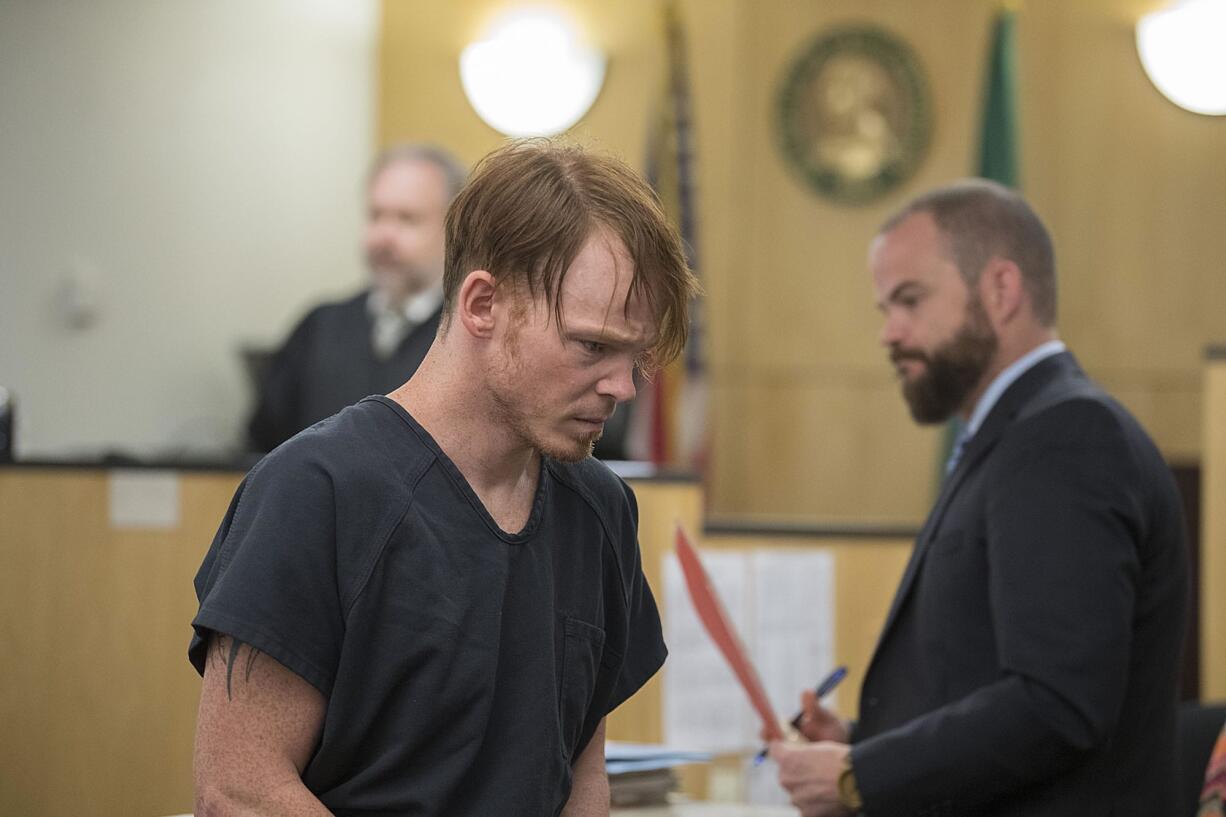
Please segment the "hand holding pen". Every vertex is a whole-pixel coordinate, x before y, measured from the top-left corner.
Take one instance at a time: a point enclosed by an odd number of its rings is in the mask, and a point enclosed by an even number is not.
[[[821,699],[833,691],[845,677],[847,673],[847,667],[840,665],[820,682],[813,693],[813,707],[818,707]],[[810,693],[806,691],[803,696],[805,700],[805,707],[791,719],[790,724],[793,729],[799,730],[804,721]],[[765,759],[768,753],[768,748],[764,748],[755,756],[754,764],[758,765]],[[828,716],[834,718],[832,714]]]

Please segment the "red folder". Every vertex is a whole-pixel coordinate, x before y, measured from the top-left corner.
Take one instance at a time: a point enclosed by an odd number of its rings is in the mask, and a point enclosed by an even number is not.
[[[783,740],[784,736],[755,668],[750,661],[742,642],[732,625],[724,608],[696,551],[691,544],[682,526],[678,523],[675,537],[677,553],[691,599],[702,623],[735,674],[761,719],[768,740]]]

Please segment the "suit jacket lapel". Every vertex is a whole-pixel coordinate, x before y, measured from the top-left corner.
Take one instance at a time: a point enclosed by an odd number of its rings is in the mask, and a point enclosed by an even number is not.
[[[1029,402],[1038,395],[1045,385],[1067,374],[1080,371],[1071,353],[1063,352],[1044,359],[1025,372],[1005,390],[978,430],[968,441],[957,467],[943,482],[937,499],[917,538],[913,551],[893,600],[878,642],[878,650],[886,638],[910,591],[929,546],[940,529],[940,524],[950,503],[967,476],[974,471]]]

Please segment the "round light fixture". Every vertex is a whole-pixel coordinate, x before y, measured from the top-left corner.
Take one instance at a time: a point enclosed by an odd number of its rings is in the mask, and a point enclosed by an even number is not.
[[[1152,82],[1170,101],[1189,111],[1210,115],[1226,115],[1226,0],[1185,0],[1161,10],[1147,14],[1138,22],[1136,30],[1137,47],[1143,67]]]
[[[606,62],[603,54],[583,44],[572,21],[552,9],[524,8],[511,11],[493,22],[484,38],[467,46],[460,55],[460,75],[465,94],[480,117],[498,131],[511,136],[551,135],[567,130],[584,115],[595,100],[603,80]]]

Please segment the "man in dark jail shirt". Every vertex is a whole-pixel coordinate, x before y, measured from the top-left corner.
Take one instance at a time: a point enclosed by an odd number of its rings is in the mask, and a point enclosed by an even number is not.
[[[639,561],[636,500],[628,487],[589,454],[615,404],[632,398],[634,368],[659,366],[678,355],[686,339],[688,302],[696,288],[679,239],[644,182],[620,162],[547,141],[514,142],[487,157],[448,211],[444,317],[438,337],[414,377],[386,396],[369,397],[294,437],[260,462],[241,485],[195,580],[200,604],[189,654],[203,678],[195,757],[197,814],[607,816],[610,803],[604,765],[604,717],[657,672],[665,657],[659,618]]]

